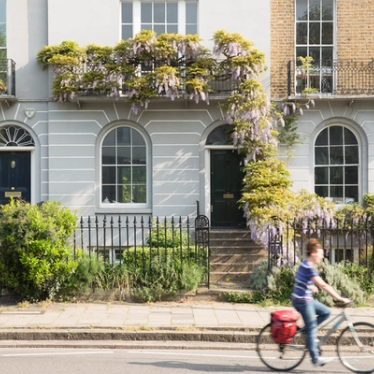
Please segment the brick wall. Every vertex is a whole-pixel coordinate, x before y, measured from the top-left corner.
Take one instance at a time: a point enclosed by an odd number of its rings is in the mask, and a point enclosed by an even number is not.
[[[337,0],[337,28],[336,32],[337,50],[337,59],[361,59],[374,58],[374,0]],[[271,95],[272,99],[279,99],[287,97],[287,63],[294,58],[295,26],[295,0],[271,0]]]
[[[374,0],[337,0],[337,59],[359,59],[374,58]]]
[[[295,43],[294,31],[295,29],[295,19],[294,15],[295,11],[295,0],[271,0],[271,98],[276,99],[287,97],[287,63],[294,57]]]

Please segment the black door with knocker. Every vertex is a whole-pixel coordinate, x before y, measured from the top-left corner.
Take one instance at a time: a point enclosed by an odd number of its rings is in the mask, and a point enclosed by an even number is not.
[[[15,152],[12,151],[8,152],[0,152],[0,204],[5,204],[9,203],[11,197],[21,199],[30,203],[30,187],[31,183],[30,180],[31,175],[30,170],[30,152]]]
[[[211,223],[212,227],[231,228],[241,228],[245,227],[245,220],[243,216],[243,211],[237,203],[241,196],[241,192],[244,174],[241,168],[243,165],[243,157],[237,154],[237,150],[211,150]]]

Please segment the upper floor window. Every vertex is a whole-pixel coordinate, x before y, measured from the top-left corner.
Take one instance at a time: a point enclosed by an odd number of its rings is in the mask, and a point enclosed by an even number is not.
[[[331,93],[333,90],[332,72],[334,52],[335,8],[335,0],[296,0],[296,61],[299,66],[298,56],[304,57],[309,56],[313,58],[313,65],[314,69],[310,71],[309,81],[298,81],[297,93],[301,93],[307,83],[308,87],[316,88],[319,92],[326,93]]]
[[[330,199],[338,204],[351,204],[359,201],[359,147],[357,139],[353,132],[347,128],[342,126],[331,126],[324,129],[318,136],[315,143],[315,193],[320,196],[325,197]]]
[[[158,35],[164,33],[196,34],[198,32],[197,27],[197,0],[161,1],[145,1],[136,0],[132,1],[122,1],[122,39],[127,39],[134,36],[142,30],[154,30]]]
[[[141,134],[132,127],[123,126],[114,129],[107,134],[104,139],[102,145],[102,154],[101,161],[102,179],[101,200],[103,203],[140,204],[147,204],[147,149],[145,140]]]
[[[6,0],[0,0],[0,59],[5,59],[7,58],[7,54],[6,33]]]

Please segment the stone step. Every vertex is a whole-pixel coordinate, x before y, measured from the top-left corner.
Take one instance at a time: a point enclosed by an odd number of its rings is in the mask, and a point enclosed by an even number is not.
[[[233,247],[219,246],[210,246],[210,251],[211,255],[224,255],[231,254],[229,255],[238,254],[244,255],[246,254],[251,255],[256,254],[262,256],[267,256],[267,251],[264,250],[260,248],[254,248],[256,249],[250,248],[234,246]]]
[[[210,275],[210,282],[215,283],[223,283],[225,282],[230,283],[228,282],[235,283],[249,283],[251,275],[251,273],[247,272],[237,272],[233,273],[221,272],[211,272]]]
[[[250,239],[238,239],[224,238],[226,239],[218,238],[209,238],[210,247],[211,246],[230,246],[234,245],[243,247],[256,248],[261,248],[261,245],[259,245],[255,243]]]
[[[223,263],[211,263],[210,266],[211,272],[215,273],[218,272],[233,273],[237,273],[252,272],[254,268],[256,263],[254,261],[253,263],[249,263],[245,264],[241,263],[231,263],[227,264]]]
[[[210,263],[222,263],[227,264],[232,263],[251,264],[263,258],[268,258],[261,254],[253,253],[255,254],[212,254],[210,257]]]
[[[243,239],[251,239],[251,235],[249,230],[242,229],[244,230],[210,230],[209,233],[209,237],[213,239],[213,238],[226,239],[230,238]]]

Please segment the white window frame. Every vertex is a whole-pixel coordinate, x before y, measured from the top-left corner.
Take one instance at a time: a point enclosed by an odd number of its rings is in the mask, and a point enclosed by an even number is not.
[[[116,124],[106,129],[102,134],[99,141],[98,160],[97,164],[98,166],[98,192],[97,197],[98,207],[97,212],[116,213],[120,211],[124,213],[150,213],[152,204],[152,177],[151,173],[152,169],[151,164],[151,146],[149,138],[142,129],[134,125],[126,123],[119,123],[121,124]],[[145,143],[146,149],[146,203],[104,203],[102,195],[102,166],[103,168],[102,159],[102,149],[104,140],[108,134],[116,129],[122,127],[126,127],[137,131],[143,138]]]
[[[308,52],[307,55],[311,54],[309,52],[310,48],[320,48],[320,60],[323,61],[322,54],[322,47],[332,47],[332,59],[335,60],[336,59],[337,41],[337,0],[333,0],[333,20],[332,18],[333,26],[333,44],[309,44],[309,26],[310,22],[309,20],[301,22],[297,19],[297,4],[298,0],[295,0],[295,21],[294,26],[295,44],[295,68],[298,63],[297,58],[297,48],[306,48]],[[297,44],[297,23],[307,23],[307,44]],[[321,92],[322,85],[323,73],[332,74],[332,86],[331,88],[332,92],[336,91],[336,73],[333,68],[332,71],[325,71],[321,65],[319,69],[320,70],[319,85]],[[310,23],[318,23],[322,26],[323,21],[322,19],[318,21],[313,21]],[[297,95],[297,80],[295,76],[295,92]],[[295,74],[296,75],[301,72],[296,68],[295,69]],[[320,37],[322,37],[322,27],[320,27]],[[309,0],[307,0],[308,8],[309,9]],[[320,0],[320,5],[322,5],[322,0]],[[331,20],[328,20],[324,22],[331,22]]]
[[[337,167],[346,167],[353,166],[357,167],[358,175],[357,187],[358,193],[358,200],[354,202],[356,203],[361,200],[362,190],[362,158],[361,154],[362,150],[362,145],[360,141],[360,136],[354,131],[349,127],[339,123],[333,123],[324,127],[316,134],[313,145],[313,174],[315,177],[315,169],[324,167],[329,168],[336,166]],[[317,165],[315,161],[316,148],[327,147],[329,151],[331,147],[330,138],[327,145],[316,145],[317,138],[319,137],[322,132],[331,127],[340,127],[344,130],[345,129],[349,130],[355,137],[357,141],[358,153],[358,164],[345,164],[347,163],[331,165],[329,164],[323,165]],[[347,204],[345,193],[345,187],[350,184],[342,183],[343,191],[342,204]],[[326,185],[329,189],[334,184],[330,184],[330,179]],[[344,151],[343,156],[345,155],[345,147],[347,146],[344,142],[342,146]],[[322,196],[332,201],[334,199],[330,196]],[[314,182],[313,192],[315,193],[316,183]],[[356,185],[351,186],[357,186]]]
[[[135,0],[131,1],[127,0],[122,0],[121,5],[125,2],[131,2],[133,5],[133,24],[132,22],[133,29],[133,33],[132,38],[141,31],[141,6],[142,0]],[[186,18],[186,4],[190,0],[169,0],[178,3],[178,34],[186,34],[186,25],[187,27]],[[161,2],[166,3],[168,0],[143,0],[146,2],[154,2],[152,3]],[[128,25],[128,23],[123,23],[121,18],[121,34],[120,38],[122,38],[122,25]],[[196,22],[197,28],[197,33],[199,32],[198,23],[198,8],[197,10],[197,18]],[[197,3],[198,6],[198,0]]]

